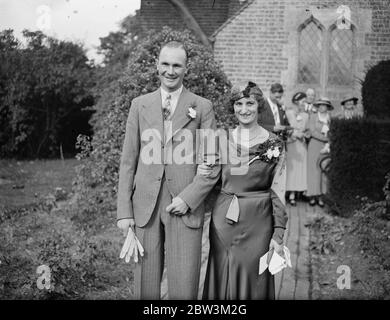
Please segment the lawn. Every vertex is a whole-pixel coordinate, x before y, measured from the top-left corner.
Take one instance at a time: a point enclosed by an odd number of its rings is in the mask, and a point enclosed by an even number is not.
[[[119,252],[123,239],[115,225],[115,217],[113,211],[100,215],[82,216],[73,202],[72,181],[76,175],[75,168],[78,164],[77,160],[72,159],[63,161],[59,160],[41,161],[0,161],[0,299],[129,299],[132,291],[132,267],[119,260]],[[39,288],[38,283],[44,283],[43,278],[47,273],[37,274],[38,266],[50,267],[49,290]],[[67,196],[59,202],[56,197],[56,188],[61,188]]]
[[[75,176],[75,167],[79,162],[75,159],[69,159],[63,161],[59,160],[35,161],[20,161],[0,160],[0,205],[7,207],[21,207],[30,205],[37,202],[39,198],[47,196],[50,193],[54,193],[56,187],[62,188],[68,192],[71,192],[72,182]]]

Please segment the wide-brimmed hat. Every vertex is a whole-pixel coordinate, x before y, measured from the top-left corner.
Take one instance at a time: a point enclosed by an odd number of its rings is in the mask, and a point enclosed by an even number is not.
[[[352,95],[347,95],[345,96],[344,96],[341,102],[340,101],[341,105],[343,105],[347,102],[350,101],[354,101],[354,104],[356,104],[358,100],[359,99]]]
[[[329,110],[333,110],[334,108],[332,104],[328,98],[324,97],[321,98],[317,100],[317,101],[313,103],[314,106],[319,107],[321,105],[327,105],[328,109]]]

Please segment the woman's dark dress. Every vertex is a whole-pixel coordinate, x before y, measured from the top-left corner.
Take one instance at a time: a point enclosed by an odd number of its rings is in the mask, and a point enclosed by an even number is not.
[[[203,295],[203,299],[220,299],[224,300],[231,299],[239,300],[250,299],[275,299],[274,277],[269,273],[268,269],[260,275],[258,274],[259,260],[269,249],[269,245],[274,231],[275,214],[283,218],[275,220],[286,221],[285,207],[274,192],[270,190],[278,162],[267,163],[261,160],[257,160],[250,164],[246,175],[232,175],[230,169],[237,166],[226,164],[222,164],[222,188],[214,205],[210,227],[210,251]],[[225,217],[234,193],[237,197],[239,205],[239,219],[237,223],[230,224]],[[253,159],[256,150],[261,150],[263,143],[249,148],[249,158]],[[235,145],[240,153],[241,146]],[[269,138],[277,138],[272,133]],[[229,148],[232,144],[229,139]]]

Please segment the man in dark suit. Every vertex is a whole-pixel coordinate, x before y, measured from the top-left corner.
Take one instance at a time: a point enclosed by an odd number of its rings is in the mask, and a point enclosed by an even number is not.
[[[269,131],[274,133],[284,138],[287,134],[289,129],[289,124],[284,110],[281,104],[281,99],[283,95],[284,91],[282,85],[278,83],[271,84],[269,95],[269,97],[265,99],[264,103],[264,107],[259,115],[259,124],[263,127]]]
[[[197,175],[197,161],[184,162],[175,160],[175,150],[182,148],[186,151],[186,155],[198,159],[199,155],[195,152],[188,154],[187,150],[198,150],[199,144],[196,133],[200,129],[217,129],[212,103],[208,100],[192,93],[182,85],[187,66],[187,54],[183,44],[176,41],[172,41],[162,46],[158,59],[157,68],[161,84],[159,89],[151,93],[135,98],[132,102],[127,122],[120,167],[118,195],[117,221],[118,227],[127,233],[129,227],[133,228],[145,251],[145,255],[134,268],[135,299],[160,299],[160,286],[165,259],[167,266],[168,290],[169,299],[197,299],[201,260],[201,243],[205,209],[204,200],[219,179],[219,166],[214,166],[215,170],[214,174],[209,176]],[[149,159],[150,149],[150,138],[156,142],[153,149],[153,159]],[[205,163],[209,160],[204,157]]]

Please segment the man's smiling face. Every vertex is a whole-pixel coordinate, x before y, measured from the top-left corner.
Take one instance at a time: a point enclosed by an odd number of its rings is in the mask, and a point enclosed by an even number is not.
[[[181,48],[164,47],[161,51],[159,57],[157,66],[158,72],[159,77],[161,82],[161,86],[168,92],[173,92],[181,87],[186,70],[186,65],[187,59],[185,51]]]

